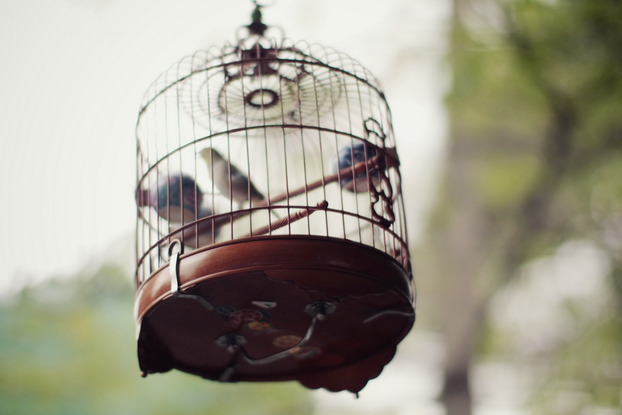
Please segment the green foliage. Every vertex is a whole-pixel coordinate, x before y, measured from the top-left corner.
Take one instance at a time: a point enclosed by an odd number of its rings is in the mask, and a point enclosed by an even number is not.
[[[133,286],[120,270],[113,267],[104,267],[92,278],[78,278],[64,281],[52,280],[39,287],[25,290],[14,305],[0,309],[0,413],[5,414],[170,414],[308,414],[312,412],[309,395],[303,387],[295,383],[272,384],[218,384],[176,371],[141,378],[136,356],[135,331],[133,319]]]
[[[533,154],[522,154],[500,154],[494,157],[483,157],[477,161],[474,173],[476,186],[481,200],[488,206],[498,209],[511,208],[523,200],[528,192],[533,186],[537,176],[539,165],[538,159]]]
[[[542,130],[547,120],[547,108],[540,91],[531,83],[525,73],[517,69],[515,56],[506,48],[486,48],[479,45],[467,35],[458,36],[459,47],[452,57],[454,68],[460,72],[454,72],[454,83],[451,91],[447,98],[448,108],[450,112],[452,133],[455,139],[473,141],[478,144],[480,149],[487,152],[493,151],[510,152],[532,152],[538,148],[539,136],[533,133]]]
[[[515,266],[529,257],[545,253],[561,242],[557,235],[565,238],[585,234],[585,227],[574,228],[578,217],[601,209],[589,203],[600,203],[594,194],[620,194],[621,175],[598,173],[600,179],[590,176],[601,164],[622,165],[622,54],[622,3],[608,0],[571,0],[551,2],[528,0],[463,2],[458,0],[450,58],[454,71],[453,85],[447,100],[454,146],[467,153],[472,161],[473,189],[481,206],[495,222],[497,244],[504,244],[513,227],[524,227],[525,232],[508,245],[517,259],[509,265]],[[504,20],[482,29],[481,19],[474,23],[473,15],[463,11],[473,5],[476,10],[496,7]]]

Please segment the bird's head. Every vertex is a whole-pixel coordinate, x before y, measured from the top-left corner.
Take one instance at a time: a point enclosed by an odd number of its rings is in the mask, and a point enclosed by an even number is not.
[[[202,149],[199,153],[206,163],[208,167],[212,165],[212,162],[217,163],[224,160],[224,159],[217,151],[210,147]]]

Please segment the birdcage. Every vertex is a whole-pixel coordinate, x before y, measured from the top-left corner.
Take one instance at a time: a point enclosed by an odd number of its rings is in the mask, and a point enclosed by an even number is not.
[[[391,113],[379,84],[369,71],[345,54],[321,46],[268,37],[257,6],[251,23],[237,42],[199,52],[170,67],[149,88],[141,105],[137,126],[137,223],[136,316],[139,364],[144,375],[176,369],[217,381],[270,381],[297,380],[307,387],[358,392],[392,359],[398,344],[414,323],[414,297],[398,159],[391,122]]]

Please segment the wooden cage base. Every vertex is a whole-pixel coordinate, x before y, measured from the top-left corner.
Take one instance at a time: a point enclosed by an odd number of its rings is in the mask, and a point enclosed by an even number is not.
[[[171,285],[172,278],[168,265],[153,273],[138,290],[136,304],[139,364],[144,375],[176,369],[217,381],[276,381],[297,380],[308,388],[325,388],[331,391],[348,390],[357,394],[370,379],[376,378],[394,355],[398,344],[410,330],[414,322],[414,294],[410,275],[395,259],[373,248],[342,240],[315,237],[271,236],[233,241],[196,250],[179,258],[179,281]]]

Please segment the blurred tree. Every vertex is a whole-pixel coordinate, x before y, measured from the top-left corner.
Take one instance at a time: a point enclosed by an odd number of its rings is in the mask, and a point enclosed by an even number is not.
[[[548,253],[569,239],[588,239],[608,254],[617,307],[603,327],[588,326],[582,329],[602,334],[601,339],[619,345],[611,348],[610,359],[621,365],[622,311],[622,3],[616,0],[454,0],[450,60],[454,80],[447,100],[451,126],[451,146],[447,164],[445,192],[430,230],[435,263],[429,268],[447,281],[446,300],[439,304],[448,346],[443,397],[449,415],[470,414],[472,403],[469,385],[469,371],[482,334],[490,297],[516,275],[519,268],[529,260]],[[568,348],[590,350],[589,342]],[[591,393],[590,400],[597,403],[601,397]],[[622,381],[622,375],[616,371],[615,380]],[[593,382],[600,378],[593,370]]]
[[[165,414],[311,414],[313,410],[309,393],[301,386],[294,383],[272,384],[219,384],[176,371],[141,379],[135,352],[136,347],[132,315],[134,291],[127,277],[117,267],[105,266],[92,278],[77,278],[63,281],[51,280],[38,287],[24,290],[15,304],[0,309],[0,413],[7,414]]]

